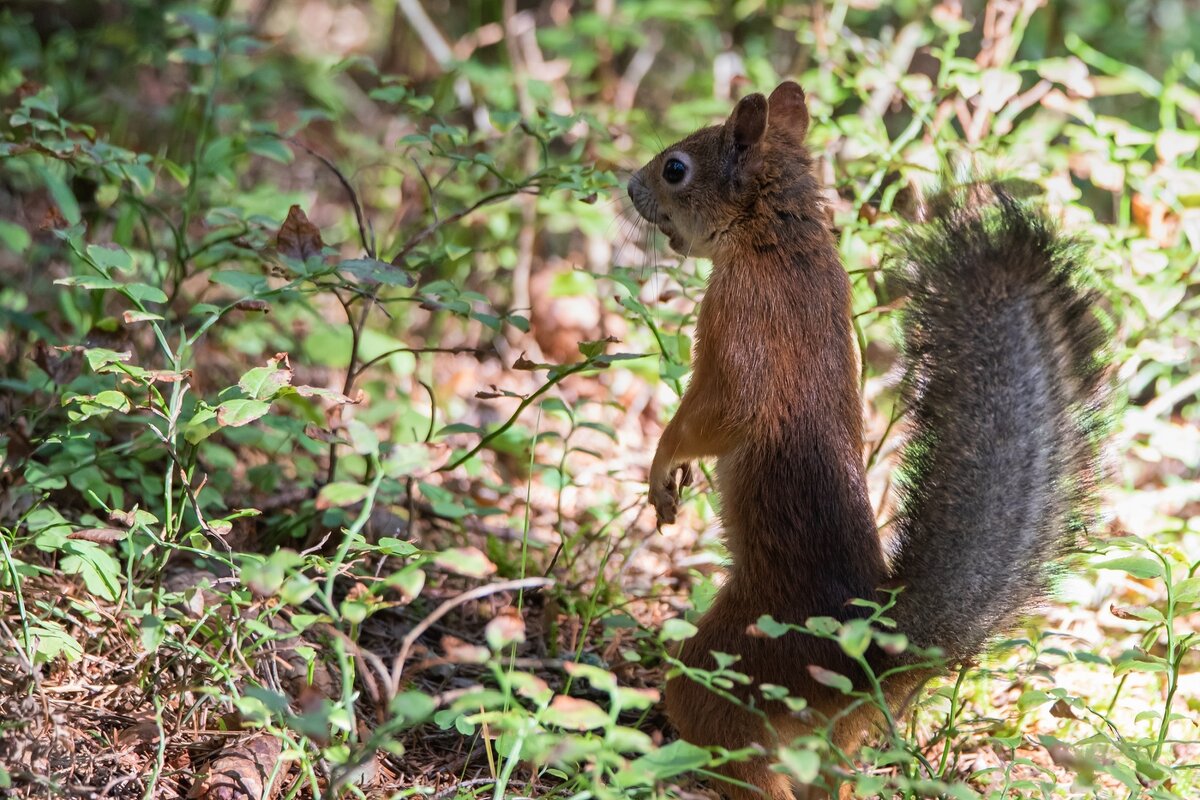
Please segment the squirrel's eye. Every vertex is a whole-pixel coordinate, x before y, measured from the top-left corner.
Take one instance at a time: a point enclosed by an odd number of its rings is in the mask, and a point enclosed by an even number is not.
[[[671,158],[666,161],[663,168],[663,176],[664,180],[671,184],[677,184],[684,180],[687,174],[687,165],[679,159],[675,158]]]

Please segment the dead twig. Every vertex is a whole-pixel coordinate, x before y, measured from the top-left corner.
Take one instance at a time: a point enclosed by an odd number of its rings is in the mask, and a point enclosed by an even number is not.
[[[501,592],[548,587],[555,582],[547,578],[533,577],[485,585],[468,591],[442,603],[436,610],[414,627],[404,639],[394,662],[390,679],[391,696],[395,696],[399,691],[402,674],[411,650],[418,639],[439,620],[455,608],[473,600]]]

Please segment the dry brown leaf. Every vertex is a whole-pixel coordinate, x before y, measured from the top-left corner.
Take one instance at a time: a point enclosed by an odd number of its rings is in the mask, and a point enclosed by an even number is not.
[[[115,528],[105,527],[103,528],[90,528],[74,531],[68,534],[68,539],[83,540],[99,544],[113,544],[125,538],[128,534],[128,530],[122,530]]]
[[[57,206],[51,205],[47,209],[42,219],[39,224],[38,229],[42,231],[59,230],[69,227],[69,224]]]
[[[235,741],[223,749],[220,753],[199,776],[188,795],[191,800],[266,800],[274,796],[287,770],[282,768],[276,772],[276,766],[282,749],[280,740],[268,734],[260,734]],[[267,783],[272,773],[276,773],[274,781]]]
[[[525,623],[523,619],[514,609],[505,611],[490,621],[485,628],[485,636],[490,645],[496,649],[525,641]]]
[[[82,348],[77,351],[69,348],[50,347],[42,340],[38,340],[29,356],[31,360],[49,376],[56,384],[63,385],[71,382],[81,373],[83,363]],[[62,355],[55,354],[54,350],[61,351]]]
[[[160,730],[158,724],[153,720],[146,720],[132,724],[120,731],[117,736],[117,744],[134,748],[145,747],[157,744],[160,737]]]
[[[453,663],[479,664],[487,662],[491,656],[490,651],[485,647],[470,644],[451,635],[443,635],[440,644],[446,660]]]
[[[282,255],[305,261],[309,256],[320,255],[324,246],[318,228],[309,221],[304,211],[297,205],[291,205],[288,214],[277,235],[276,247]]]
[[[1179,217],[1163,201],[1150,198],[1141,193],[1135,192],[1132,197],[1131,210],[1134,223],[1146,231],[1146,235],[1160,246],[1166,248],[1172,247],[1178,242],[1179,226]]]
[[[524,352],[516,359],[512,367],[514,370],[535,370],[540,368],[538,364],[527,359]]]
[[[1077,720],[1080,719],[1068,703],[1064,700],[1060,698],[1050,707],[1050,714],[1056,718]]]

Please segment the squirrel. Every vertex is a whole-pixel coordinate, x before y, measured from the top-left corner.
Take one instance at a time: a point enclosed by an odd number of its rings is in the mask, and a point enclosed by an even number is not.
[[[896,597],[886,615],[916,648],[941,652],[946,664],[968,660],[1045,593],[1048,569],[1092,518],[1103,407],[1106,328],[1096,309],[1099,297],[1085,285],[1086,259],[1075,242],[1059,233],[1044,211],[1015,200],[999,181],[974,189],[947,190],[929,205],[932,218],[900,235],[888,280],[908,296],[902,319],[904,377],[900,389],[912,430],[902,458],[898,511],[886,551],[868,495],[864,462],[859,350],[851,316],[851,284],[835,244],[805,141],[810,119],[802,87],[788,80],[771,93],[744,96],[724,124],[704,128],[657,154],[629,180],[628,193],[638,214],[661,230],[677,253],[711,259],[713,267],[697,320],[691,380],[656,449],[649,475],[650,500],[661,524],[675,521],[680,489],[691,481],[690,461],[714,456],[723,530],[731,558],[728,578],[677,657],[689,669],[716,670],[715,652],[738,656],[732,668],[752,678],[749,686],[730,689],[738,704],[681,674],[667,679],[666,713],[683,738],[701,746],[772,748],[827,722],[835,748],[852,754],[879,723],[881,713],[818,681],[809,666],[840,673],[862,690],[868,676],[834,641],[795,631],[769,639],[755,625],[763,614],[794,625],[824,615],[844,622],[870,614],[856,598],[880,602]],[[891,710],[896,713],[937,669],[908,652],[873,644],[865,655]],[[818,787],[795,787],[764,755],[726,765],[721,790],[735,800],[823,795]],[[782,686],[809,704],[801,715],[757,690],[764,683]]]

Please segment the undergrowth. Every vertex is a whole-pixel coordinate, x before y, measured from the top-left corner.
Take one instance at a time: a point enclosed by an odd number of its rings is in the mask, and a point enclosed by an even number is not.
[[[1126,14],[1118,42],[1113,4],[995,2],[957,14],[955,4],[550,3],[512,15],[488,2],[445,7],[435,24],[458,39],[444,59],[417,3],[172,3],[126,0],[79,18],[76,4],[17,3],[0,10],[0,357],[0,786],[24,796],[216,797],[215,775],[232,769],[252,797],[686,797],[725,760],[750,756],[677,742],[658,704],[675,648],[713,597],[722,556],[710,483],[690,488],[680,526],[658,533],[645,503],[645,468],[659,429],[686,380],[693,322],[707,264],[672,263],[627,213],[621,187],[626,172],[670,139],[726,114],[735,73],[761,91],[793,76],[809,91],[814,134],[862,334],[873,498],[886,521],[893,453],[904,429],[894,392],[891,298],[878,271],[885,245],[914,206],[914,189],[965,159],[1030,180],[1066,227],[1087,239],[1116,325],[1116,385],[1129,402],[1112,445],[1106,529],[1090,532],[1045,614],[998,643],[985,660],[934,682],[858,756],[837,752],[820,730],[781,749],[778,768],[800,781],[851,786],[855,797],[1194,797],[1200,791],[1196,620],[1200,594],[1197,265],[1200,243],[1200,73],[1186,32]],[[863,621],[788,626],[763,618],[763,634],[827,636],[858,660],[869,645],[904,646]],[[719,693],[746,679],[729,658],[715,672],[692,675]],[[852,694],[850,680],[830,672],[823,680]]]

